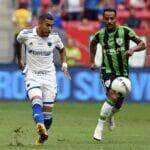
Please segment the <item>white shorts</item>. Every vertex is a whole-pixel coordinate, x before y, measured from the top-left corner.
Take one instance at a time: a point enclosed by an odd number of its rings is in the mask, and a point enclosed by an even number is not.
[[[38,96],[42,98],[43,102],[54,103],[57,91],[56,76],[56,72],[50,72],[42,74],[41,71],[38,75],[38,73],[28,72],[27,71],[25,79],[26,85],[26,91],[28,96],[30,100],[35,96]]]

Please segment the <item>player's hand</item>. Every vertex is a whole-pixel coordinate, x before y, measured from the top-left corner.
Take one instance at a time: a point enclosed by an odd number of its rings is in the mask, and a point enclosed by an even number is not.
[[[61,70],[65,73],[64,74],[66,77],[67,78],[70,80],[71,80],[71,76],[69,72],[68,71],[67,67],[67,63],[63,63],[62,66]]]
[[[20,68],[23,72],[25,66],[23,60],[19,60],[18,62],[19,70]]]
[[[97,67],[95,63],[91,63],[90,68],[90,69],[94,71],[95,69],[96,71]]]
[[[134,52],[135,51],[129,50],[127,50],[126,53],[126,57],[128,58],[132,56]]]

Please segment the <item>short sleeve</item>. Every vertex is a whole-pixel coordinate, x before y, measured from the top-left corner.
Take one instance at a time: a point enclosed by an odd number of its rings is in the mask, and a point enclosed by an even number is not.
[[[137,36],[137,35],[134,31],[134,30],[128,27],[125,28],[128,30],[128,36],[130,40],[131,38],[131,40],[136,38]]]
[[[95,46],[99,43],[99,32],[98,32],[92,37],[91,41],[92,45],[96,45]]]
[[[64,48],[64,44],[63,44],[61,39],[58,35],[57,37],[57,42],[55,47],[59,50],[63,49]]]
[[[17,41],[22,44],[27,40],[28,32],[28,31],[29,30],[25,29],[21,31],[20,32],[17,37]]]

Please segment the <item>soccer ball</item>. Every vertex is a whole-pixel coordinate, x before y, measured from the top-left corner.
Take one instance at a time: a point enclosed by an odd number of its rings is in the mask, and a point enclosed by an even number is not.
[[[126,97],[130,92],[131,90],[131,82],[128,78],[124,77],[117,77],[117,78],[113,80],[111,85],[111,89],[115,90],[116,92],[122,94],[122,96]]]

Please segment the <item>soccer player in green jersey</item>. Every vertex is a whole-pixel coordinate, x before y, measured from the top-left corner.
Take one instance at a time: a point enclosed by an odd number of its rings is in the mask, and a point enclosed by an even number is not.
[[[106,89],[107,100],[104,103],[101,109],[100,116],[93,136],[95,140],[100,140],[102,139],[102,135],[103,127],[105,122],[108,121],[110,131],[111,130],[113,129],[115,125],[113,116],[115,112],[118,112],[122,105],[124,97],[115,91],[111,89],[111,84],[113,80],[117,77],[128,77],[128,58],[134,54],[132,53],[139,51],[144,50],[146,46],[145,45],[143,41],[138,37],[137,36],[133,30],[125,26],[121,26],[116,24],[116,10],[111,8],[106,8],[103,13],[103,20],[105,24],[105,27],[103,28],[95,34],[90,44],[91,69],[94,70],[96,69],[96,64],[95,66],[94,60],[96,52],[97,44],[101,44],[102,48],[102,61],[101,70],[102,80]],[[130,40],[134,41],[137,45],[136,46],[129,49],[129,44]]]

